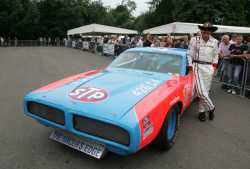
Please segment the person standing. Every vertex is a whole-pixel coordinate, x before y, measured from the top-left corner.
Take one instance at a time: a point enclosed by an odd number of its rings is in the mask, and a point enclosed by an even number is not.
[[[151,47],[152,43],[152,36],[149,34],[147,34],[146,37],[145,41],[144,39],[143,47]]]
[[[233,34],[230,41],[230,44],[235,44],[236,43],[236,39],[237,35],[235,34]]]
[[[198,110],[199,112],[198,117],[200,121],[206,121],[207,117],[207,112],[209,116],[209,120],[213,120],[215,116],[214,114],[215,106],[209,96],[209,93],[211,86],[213,75],[218,63],[218,52],[219,54],[218,45],[218,41],[210,35],[218,29],[218,28],[212,25],[212,24],[208,22],[198,26],[201,31],[201,35],[193,37],[190,42],[188,53],[188,58],[189,66],[193,69],[195,78],[194,86],[198,97]]]
[[[16,46],[17,48],[18,42],[18,40],[16,36],[14,39],[15,48]]]
[[[221,77],[221,79],[224,83],[225,82],[227,81],[225,80],[229,78],[226,76],[226,72],[228,72],[228,67],[230,60],[229,61],[230,57],[229,59],[231,53],[229,49],[230,45],[231,45],[230,42],[230,37],[227,35],[223,35],[221,39],[221,41],[219,45],[219,54],[220,62],[219,60],[220,65],[219,68],[218,73]]]
[[[160,47],[160,41],[156,35],[153,39],[151,46],[152,47]]]
[[[4,41],[3,37],[0,37],[0,46],[4,46]]]
[[[137,44],[136,42],[136,47],[143,47],[143,41],[142,37],[139,37]]]
[[[250,52],[250,35],[247,40],[248,52]]]
[[[242,75],[245,62],[243,60],[247,58],[242,54],[246,54],[247,53],[248,47],[244,44],[243,43],[243,36],[241,35],[237,35],[236,38],[236,43],[231,45],[229,48],[229,49],[231,53],[230,58],[230,62],[228,70],[229,84],[230,82],[233,86],[231,90],[230,88],[227,92],[229,93],[236,94],[236,89],[241,86],[240,79],[240,78]]]
[[[172,48],[174,46],[173,43],[173,38],[172,40],[171,36],[167,36],[165,39],[165,43],[164,47],[168,48]]]

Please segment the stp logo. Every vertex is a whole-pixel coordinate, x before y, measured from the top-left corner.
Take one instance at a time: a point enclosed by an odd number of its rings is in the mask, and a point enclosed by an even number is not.
[[[72,98],[76,100],[79,100],[83,102],[95,102],[100,101],[106,99],[108,95],[106,91],[106,90],[93,87],[80,87],[82,88],[78,88],[72,91],[72,92],[68,95]]]

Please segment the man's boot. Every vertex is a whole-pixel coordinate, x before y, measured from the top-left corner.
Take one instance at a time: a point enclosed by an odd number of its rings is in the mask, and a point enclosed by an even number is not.
[[[209,120],[214,120],[215,115],[214,114],[215,109],[211,110],[209,112]]]
[[[206,121],[207,116],[206,118],[206,112],[200,112],[198,115],[198,119],[202,122]]]

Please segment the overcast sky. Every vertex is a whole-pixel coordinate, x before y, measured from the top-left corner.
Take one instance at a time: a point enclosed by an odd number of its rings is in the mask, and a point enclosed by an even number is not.
[[[145,3],[151,1],[149,0],[134,0],[132,1],[136,2],[136,7],[137,5],[136,11],[132,14],[136,16],[137,16],[146,11],[147,11],[148,7],[147,3]],[[104,5],[104,6],[108,6],[115,7],[119,4],[120,4],[122,0],[102,0],[102,1]]]

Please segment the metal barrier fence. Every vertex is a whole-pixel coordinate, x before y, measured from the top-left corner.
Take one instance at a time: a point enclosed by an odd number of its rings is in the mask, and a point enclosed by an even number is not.
[[[250,98],[250,58],[248,61],[247,59],[246,65],[244,69],[246,70],[244,71],[245,73],[243,92],[242,95],[247,97]]]
[[[0,42],[0,47],[20,47],[37,46],[58,46],[58,47],[66,45],[65,44],[63,40],[44,41],[36,40],[5,40],[4,42]]]
[[[129,48],[130,48],[134,47],[128,44],[117,44],[103,43],[99,43],[83,41],[84,42],[67,42],[65,43],[67,47],[69,47],[86,51],[88,51],[99,54],[106,56],[110,56],[115,57],[117,56],[124,51]]]
[[[62,40],[53,40],[49,41],[31,40],[5,40],[4,42],[0,42],[0,47],[46,47],[50,46],[55,47],[66,47],[79,49],[92,52],[95,53],[108,56],[113,56],[113,57],[117,56],[121,53],[132,46],[129,45],[119,44],[120,45],[109,44],[105,43],[105,44],[96,43],[96,42],[86,41],[82,41]]]
[[[229,70],[225,67],[229,65],[223,65],[222,67],[222,64],[229,64],[225,62],[224,61],[226,60],[222,60],[221,65],[220,63],[219,69],[217,73],[217,80],[214,81],[220,82],[223,86],[224,85],[229,88],[234,88],[238,90],[239,91],[239,95],[245,97],[250,97],[250,62],[250,58],[248,59],[244,59],[244,63],[242,71],[239,79],[240,79],[239,83],[237,84],[230,82],[229,81],[227,76],[227,72],[224,72]],[[221,69],[225,69],[223,70],[221,72]],[[225,68],[222,68],[223,67]]]
[[[121,53],[132,46],[128,45],[125,45],[121,44],[117,45],[111,44],[102,44],[94,42],[84,41],[61,40],[44,41],[36,40],[35,40],[6,40],[3,42],[0,41],[0,47],[34,47],[32,46],[39,47],[39,46],[44,47],[52,46],[59,47],[67,47],[79,49],[88,51],[101,54],[104,55],[113,56],[117,56]]]

